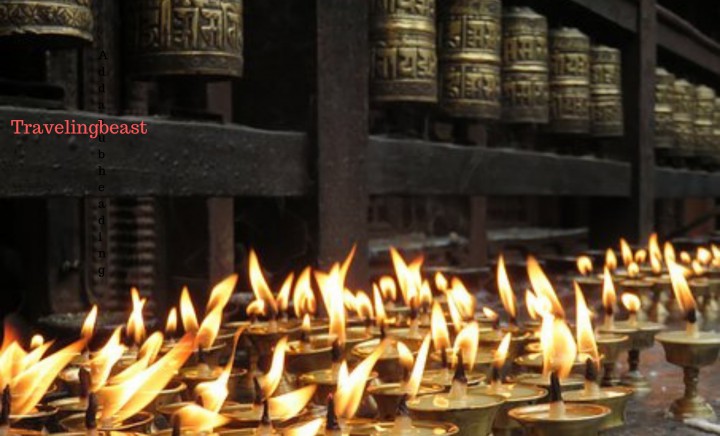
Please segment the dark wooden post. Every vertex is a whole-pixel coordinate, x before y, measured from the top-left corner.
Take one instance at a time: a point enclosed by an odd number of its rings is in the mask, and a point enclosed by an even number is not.
[[[352,285],[361,286],[366,284],[368,276],[367,239],[367,218],[368,200],[365,164],[368,134],[368,51],[367,32],[368,0],[316,0],[317,33],[316,38],[317,81],[316,132],[317,145],[319,261],[321,265],[341,260],[356,242],[358,249],[353,268],[348,279]]]

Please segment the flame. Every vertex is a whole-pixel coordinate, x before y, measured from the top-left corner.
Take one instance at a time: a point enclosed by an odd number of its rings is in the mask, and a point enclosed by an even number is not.
[[[336,337],[341,346],[345,344],[346,336],[346,320],[347,316],[343,298],[344,288],[339,264],[335,264],[331,269],[329,274],[316,273],[316,279],[320,287],[328,314],[329,320],[329,335]]]
[[[461,315],[459,310],[453,293],[447,293],[447,299],[448,309],[454,329],[456,333],[462,329],[464,322]]]
[[[301,331],[306,335],[306,339],[309,339],[307,335],[311,333],[312,329],[312,325],[310,315],[306,313],[306,314],[303,315],[303,318],[301,326]]]
[[[443,273],[439,271],[435,273],[434,278],[435,286],[437,290],[441,292],[445,292],[448,290],[448,286],[449,284],[447,278],[442,274]]]
[[[377,285],[373,284],[373,296],[375,316],[376,326],[380,327],[386,324],[387,320],[387,316],[384,305],[381,293]]]
[[[668,267],[673,290],[676,298],[683,312],[686,313],[696,309],[696,303],[685,277],[683,267],[673,262],[668,261]]]
[[[680,254],[680,261],[685,264],[689,264],[692,262],[692,258],[688,252],[686,251],[682,251]]]
[[[216,380],[199,383],[195,388],[195,393],[197,397],[201,398],[203,407],[214,412],[219,412],[223,405],[229,394],[228,387],[228,382],[232,372],[238,341],[245,328],[239,327],[234,335],[232,351],[230,357],[221,374]]]
[[[500,316],[496,312],[491,309],[487,307],[483,307],[483,310],[482,308],[483,313],[488,319],[492,321],[496,321],[499,317]]]
[[[711,249],[713,258],[713,264],[717,266],[717,265],[720,261],[720,247],[716,246],[715,244],[711,245]]]
[[[278,308],[281,313],[286,313],[288,309],[289,305],[290,296],[292,289],[292,285],[294,278],[294,273],[290,273],[286,278],[282,284],[276,300],[278,305]]]
[[[180,301],[180,313],[185,333],[196,333],[199,327],[195,310],[187,286],[182,289]]]
[[[473,370],[477,354],[479,343],[479,326],[477,322],[470,322],[457,334],[453,347],[453,356],[457,356],[459,352],[462,353],[463,361],[465,364],[467,369]]]
[[[454,276],[451,281],[451,291],[453,299],[460,314],[464,320],[469,320],[474,318],[476,302],[475,298],[467,289],[461,280]]]
[[[639,249],[639,250],[635,252],[634,258],[634,262],[638,264],[641,264],[646,262],[648,255],[648,254],[647,250],[643,249]]]
[[[613,310],[617,302],[617,297],[613,281],[608,268],[607,267],[604,269],[603,280],[603,286],[602,299],[603,307],[609,310]]]
[[[564,320],[548,316],[543,319],[543,324],[541,330],[541,341],[543,352],[543,376],[546,377],[552,372],[556,372],[561,380],[566,378],[570,373],[577,354],[577,347],[572,332]]]
[[[406,385],[406,392],[410,398],[414,398],[418,393],[426,364],[430,346],[431,336],[429,333],[424,338],[411,372],[411,374]]]
[[[314,293],[313,292],[311,282],[311,267],[306,267],[300,274],[296,283],[293,295],[293,300],[294,310],[297,317],[300,318],[305,314],[314,314],[317,309],[317,305]]]
[[[495,350],[493,358],[493,366],[499,369],[503,367],[507,358],[512,337],[512,333],[508,332],[504,336],[497,349]]]
[[[270,417],[277,420],[284,420],[298,415],[306,406],[315,393],[317,385],[308,385],[294,391],[268,399],[268,409]]]
[[[169,312],[168,315],[165,328],[165,333],[167,336],[171,336],[175,334],[177,330],[177,310],[174,306]]]
[[[127,323],[127,335],[133,340],[134,344],[138,345],[142,344],[146,337],[146,333],[143,316],[143,310],[147,300],[146,298],[141,298],[137,288],[131,288],[132,310]]]
[[[238,274],[231,274],[213,287],[206,307],[206,313],[210,312],[219,306],[223,308],[226,306],[230,299],[237,283],[238,278]]]
[[[398,353],[400,366],[405,370],[409,372],[411,371],[414,363],[414,357],[412,352],[404,343],[399,341],[396,345]]]
[[[609,247],[606,251],[605,258],[605,267],[611,271],[613,271],[617,269],[617,263],[618,265],[617,257],[614,251],[610,248]]]
[[[620,241],[620,248],[623,261],[626,268],[633,262],[633,254],[632,250],[629,245],[625,239],[621,238]]]
[[[260,376],[258,380],[264,396],[266,398],[270,398],[279,385],[283,375],[285,355],[287,350],[288,337],[286,336],[277,341],[273,354],[271,366],[268,372]]]
[[[711,263],[712,259],[712,254],[710,250],[704,247],[698,247],[696,255],[697,260],[703,265],[708,265]]]
[[[673,245],[669,242],[665,242],[664,246],[663,247],[663,252],[664,258],[666,262],[675,262],[676,260],[676,253]]]
[[[419,298],[419,302],[421,307],[430,307],[433,301],[433,297],[430,285],[427,280],[423,280],[422,284],[420,288]]]
[[[525,294],[525,304],[528,314],[532,320],[538,320],[538,314],[535,309],[537,302],[537,298],[533,292],[529,289],[526,289]]]
[[[693,273],[697,276],[701,276],[705,273],[705,269],[701,263],[697,260],[693,260],[691,264],[692,270]]]
[[[631,293],[625,293],[621,294],[621,300],[626,309],[631,313],[636,313],[640,310],[641,304],[640,298],[636,295]]]
[[[202,322],[197,332],[196,345],[199,348],[207,349],[213,346],[221,325],[223,316],[223,310],[229,301],[238,279],[238,275],[232,274],[214,287],[211,293],[210,300],[212,304],[208,304],[209,310]]]
[[[264,302],[266,309],[270,310],[270,315],[273,316],[278,313],[278,305],[270,289],[264,276],[257,256],[254,250],[251,249],[249,256],[249,273],[251,286],[256,299]]]
[[[357,249],[357,244],[353,244],[353,245],[347,255],[340,268],[340,274],[341,280],[344,284],[345,281],[353,260]]]
[[[146,407],[171,380],[193,352],[195,339],[193,334],[186,334],[170,351],[136,376],[116,385],[106,386],[99,391],[98,396],[99,402],[102,406],[101,417],[104,422],[121,422],[137,413]]]
[[[404,302],[410,307],[417,308],[420,302],[419,297],[420,290],[422,286],[421,268],[424,260],[422,256],[415,259],[408,265],[394,247],[390,247],[390,252],[396,275]]]
[[[44,337],[40,334],[36,334],[32,336],[31,340],[30,347],[32,350],[36,349],[41,346],[45,343]]]
[[[436,300],[433,304],[431,314],[431,333],[434,349],[439,352],[450,347],[450,343],[449,334],[446,321],[440,304]]]
[[[117,327],[107,342],[93,357],[89,363],[91,379],[91,391],[96,392],[105,385],[108,378],[113,367],[123,355],[127,348],[121,344],[121,335],[122,327]]]
[[[161,332],[155,332],[147,339],[139,351],[137,360],[132,364],[119,373],[110,378],[107,383],[109,385],[122,383],[136,376],[143,371],[156,360],[162,346],[164,338]]]
[[[593,267],[592,260],[587,256],[579,256],[576,260],[576,265],[578,270],[581,275],[586,276],[593,272]]]
[[[658,236],[656,232],[650,235],[648,242],[648,254],[650,258],[655,257],[661,260],[662,258],[662,253],[658,241]]]
[[[355,301],[355,295],[349,289],[345,288],[343,291],[343,302],[346,312],[349,311],[354,311],[356,306]]]
[[[497,284],[499,293],[504,307],[513,321],[516,317],[517,313],[516,304],[516,299],[506,270],[504,258],[501,254],[498,261],[497,274]]]
[[[651,254],[650,259],[650,263],[652,271],[654,274],[658,275],[662,273],[663,266],[662,265],[661,257],[656,256]]]
[[[389,301],[395,301],[397,298],[397,288],[395,280],[389,276],[382,276],[379,280],[378,284],[382,295],[383,299]]]
[[[320,428],[324,425],[324,420],[321,418],[317,418],[292,428],[287,429],[283,432],[283,436],[310,436],[319,434]]]
[[[373,307],[370,299],[367,294],[363,291],[358,291],[355,297],[355,311],[360,319],[364,321],[374,319],[374,314]]]
[[[538,262],[533,256],[529,256],[527,260],[527,269],[532,287],[537,297],[545,297],[552,305],[552,309],[555,316],[562,318],[564,318],[565,314],[564,310],[550,282]]]
[[[349,373],[339,373],[337,386],[334,398],[335,400],[335,411],[338,417],[350,419],[355,415],[360,404],[367,381],[375,364],[384,351],[387,345],[387,341],[383,340],[377,348],[361,362]]]
[[[174,413],[174,419],[178,419],[182,430],[193,433],[210,434],[216,428],[222,427],[229,423],[231,419],[215,412],[204,408],[196,404],[188,404]]]
[[[577,353],[584,359],[589,356],[597,365],[600,361],[600,357],[592,325],[591,317],[591,313],[588,307],[584,296],[578,284],[574,282],[574,287],[576,302],[576,322],[577,348]]]
[[[261,316],[266,314],[266,306],[264,301],[260,300],[254,300],[249,303],[246,310],[247,315],[251,317],[256,316]]]
[[[3,385],[9,384],[12,395],[11,415],[23,415],[29,413],[38,404],[62,369],[66,367],[87,345],[87,339],[81,339],[46,357],[29,367],[24,369],[10,380],[6,378],[2,379]],[[18,345],[17,349],[22,351]]]
[[[633,261],[627,267],[627,272],[629,277],[633,278],[638,277],[640,272],[638,264]]]
[[[93,305],[91,309],[87,315],[83,323],[81,330],[80,337],[85,339],[88,341],[93,337],[94,331],[98,313],[98,305]]]

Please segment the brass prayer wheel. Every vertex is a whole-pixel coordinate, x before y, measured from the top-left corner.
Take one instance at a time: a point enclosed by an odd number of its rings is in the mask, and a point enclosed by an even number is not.
[[[694,151],[695,155],[707,156],[711,154],[714,146],[713,122],[716,96],[714,90],[704,85],[700,85],[695,88],[696,106],[694,125]]]
[[[370,0],[370,47],[371,51],[370,66],[370,88],[371,100],[375,102],[437,102],[437,56],[435,14],[435,0]]]
[[[672,125],[675,139],[677,154],[682,157],[690,156],[693,154],[694,136],[694,123],[696,99],[695,98],[695,87],[690,83],[683,79],[674,80],[673,87],[674,102],[673,111],[673,121]]]
[[[242,0],[206,0],[202,2],[189,2],[185,0],[132,0],[128,8],[130,65],[133,75],[138,78],[148,79],[166,76],[200,76],[217,79],[242,76],[243,68],[243,39]]]
[[[57,40],[64,39],[92,42],[93,38],[93,23],[92,0],[2,0],[0,4],[0,36],[13,36],[52,37]]]
[[[573,28],[562,28],[550,30],[550,119],[549,130],[556,133],[590,133],[590,42],[588,36]]]
[[[621,51],[615,48],[600,45],[591,47],[590,54],[591,82],[590,88],[591,96],[590,108],[591,118],[591,131],[594,136],[601,137],[614,137],[623,135],[623,112],[621,86]]]
[[[447,0],[442,2],[439,12],[440,56],[440,105],[443,111],[452,116],[466,118],[499,119],[501,113],[500,94],[501,18],[502,7],[500,0]]]
[[[663,68],[656,68],[655,79],[655,97],[654,116],[655,128],[656,148],[663,149],[668,149],[673,147],[673,108],[674,98],[673,85],[676,77]]]
[[[508,123],[547,123],[549,118],[548,47],[548,27],[546,18],[527,7],[513,7],[504,11],[502,21],[503,36],[502,49],[502,120]]]

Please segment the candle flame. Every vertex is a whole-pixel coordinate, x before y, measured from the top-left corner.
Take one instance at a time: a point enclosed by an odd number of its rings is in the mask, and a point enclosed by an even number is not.
[[[577,347],[572,332],[564,320],[548,316],[543,319],[543,324],[541,328],[541,342],[543,353],[543,376],[548,377],[552,372],[556,372],[560,379],[564,379],[570,374],[577,355]]]
[[[264,301],[264,307],[271,312],[269,315],[274,316],[278,314],[278,305],[263,274],[257,255],[254,250],[250,250],[249,257],[249,271],[250,283],[256,300]]]
[[[650,258],[650,263],[652,271],[654,274],[658,275],[662,273],[663,266],[662,265],[662,258],[655,255],[651,255]]]
[[[635,252],[634,258],[634,262],[638,264],[641,264],[646,262],[648,255],[648,251],[644,249],[640,249]]]
[[[648,255],[651,257],[656,257],[662,260],[662,252],[659,245],[657,233],[652,233],[649,238],[648,243]]]
[[[107,342],[93,357],[89,362],[90,373],[91,377],[91,391],[96,392],[104,386],[114,365],[120,360],[127,348],[121,344],[121,335],[122,327],[117,327]]]
[[[180,311],[183,327],[185,333],[197,333],[199,326],[194,306],[187,286],[182,289],[180,301]]]
[[[638,277],[640,272],[638,264],[633,261],[627,267],[627,272],[629,277],[634,278]]]
[[[665,243],[663,247],[663,252],[664,258],[666,262],[676,262],[676,253],[673,245],[668,241]]]
[[[87,315],[83,323],[80,336],[88,341],[91,339],[94,333],[95,326],[98,314],[98,305],[93,305],[91,309]]]
[[[230,357],[221,374],[216,380],[199,383],[195,388],[195,393],[197,397],[201,398],[203,407],[214,412],[219,412],[223,405],[229,394],[228,388],[228,384],[233,368],[238,341],[245,327],[241,327],[234,333],[232,350]]]
[[[615,271],[617,268],[618,260],[617,262],[617,257],[614,251],[610,248],[609,247],[606,251],[605,258],[605,268],[609,269],[611,271]]]
[[[431,333],[434,349],[439,352],[450,347],[449,333],[447,327],[447,323],[440,304],[436,300],[433,304],[431,314]]]
[[[260,376],[258,380],[264,396],[264,398],[270,398],[279,385],[283,375],[285,355],[287,350],[288,337],[286,336],[277,341],[273,354],[271,366],[268,372]]]
[[[340,269],[340,265],[335,263],[328,274],[317,271],[315,275],[323,297],[324,303],[328,313],[329,319],[329,334],[335,337],[341,346],[345,344],[346,338],[346,322],[347,316],[344,301],[344,285]]]
[[[421,307],[430,307],[433,301],[433,297],[430,285],[427,280],[423,280],[422,284],[420,288],[419,297],[419,303]]]
[[[230,422],[230,418],[224,416],[216,412],[204,408],[196,404],[187,404],[173,414],[174,419],[178,420],[181,430],[195,434],[211,434],[215,428],[219,428],[224,426]]]
[[[424,338],[416,359],[412,368],[411,374],[406,386],[406,392],[411,399],[417,396],[421,383],[426,364],[430,346],[431,336],[430,334],[426,334]]]
[[[485,316],[491,321],[496,321],[499,317],[499,315],[493,310],[488,307],[483,307],[482,311]]]
[[[603,277],[603,285],[602,300],[603,306],[608,313],[612,313],[614,310],[617,301],[617,297],[613,281],[608,268],[605,267]]]
[[[526,289],[525,294],[525,302],[526,310],[529,316],[533,320],[538,320],[538,315],[535,309],[536,302],[537,298],[533,292],[529,289]]]
[[[701,276],[705,273],[705,269],[701,263],[697,259],[692,261],[691,265],[692,273],[697,276]]]
[[[378,282],[378,285],[382,295],[383,299],[387,301],[395,301],[397,298],[397,288],[396,283],[394,278],[390,276],[381,276]]]
[[[375,320],[376,326],[380,327],[385,325],[387,320],[387,315],[385,309],[384,304],[381,293],[377,285],[373,283],[373,295],[375,316]]]
[[[422,256],[415,259],[408,265],[398,251],[392,246],[390,250],[392,260],[402,297],[407,306],[412,308],[416,308],[420,305],[419,296],[422,285],[421,267],[424,261]]]
[[[308,385],[299,389],[274,397],[268,399],[268,412],[271,419],[283,421],[296,416],[305,408],[317,390],[317,385]]]
[[[458,308],[458,304],[455,299],[455,296],[452,292],[446,293],[449,314],[455,331],[457,333],[460,331],[465,323],[461,314]]]
[[[529,256],[527,260],[527,266],[528,274],[531,284],[536,296],[546,298],[551,303],[553,314],[558,317],[564,318],[565,314],[564,310],[549,280],[545,274],[537,260],[533,256]]]
[[[457,335],[453,347],[453,356],[457,357],[459,353],[462,353],[463,361],[469,371],[473,370],[477,354],[479,343],[479,326],[477,322],[471,322],[464,326],[462,330]]]
[[[107,385],[113,385],[125,382],[136,376],[146,369],[151,364],[156,360],[162,346],[164,338],[161,332],[155,332],[147,339],[139,351],[137,360],[119,373],[110,378],[107,382]]]
[[[451,278],[451,293],[457,309],[464,320],[470,320],[474,318],[476,303],[476,299],[467,289],[462,281],[456,277]]]
[[[317,309],[317,305],[314,293],[312,289],[311,280],[311,267],[306,267],[299,276],[294,288],[293,299],[294,310],[297,317],[300,318],[305,314],[315,314]]]
[[[621,237],[620,242],[620,247],[622,259],[624,264],[626,268],[632,263],[634,259],[633,256],[633,252],[631,248],[625,239]]]
[[[186,361],[192,353],[195,339],[192,334],[186,334],[170,351],[146,369],[135,376],[119,384],[103,387],[98,394],[99,403],[102,405],[101,420],[116,423],[122,422],[145,408],[171,380]]]
[[[713,257],[711,252],[708,248],[704,247],[698,247],[697,250],[696,257],[699,262],[703,265],[708,266],[711,262]]]
[[[371,320],[375,317],[372,303],[368,295],[363,291],[358,291],[355,296],[355,311],[360,319],[360,320],[364,321]]]
[[[210,312],[219,307],[225,308],[230,299],[237,283],[238,278],[238,274],[232,274],[227,277],[214,286],[211,292],[206,308],[206,313]]]
[[[692,258],[688,252],[686,251],[681,251],[680,256],[680,261],[685,264],[691,264],[692,260]]]
[[[37,348],[42,346],[45,342],[44,337],[40,334],[36,334],[32,336],[31,340],[30,347],[32,350],[37,349]]]
[[[668,261],[668,268],[674,293],[677,300],[683,312],[688,313],[695,310],[697,306],[684,274],[684,268],[676,263]]]
[[[412,352],[402,341],[398,341],[396,345],[398,353],[399,361],[401,367],[409,373],[412,369],[414,362],[414,357]]]
[[[278,308],[282,313],[286,313],[288,309],[289,305],[290,295],[292,290],[292,286],[294,278],[294,273],[290,273],[286,278],[281,286],[280,290],[278,294],[277,299]]]
[[[621,296],[621,300],[624,306],[630,314],[636,313],[640,310],[641,304],[640,298],[634,294],[625,292]]]
[[[443,273],[439,271],[435,273],[434,278],[435,286],[437,290],[444,293],[448,290],[448,287],[449,283],[447,279]]]
[[[513,320],[515,319],[517,314],[515,294],[510,283],[505,264],[504,258],[501,254],[498,261],[497,274],[497,285],[503,306]]]
[[[576,324],[577,346],[577,352],[583,360],[589,357],[599,366],[600,357],[592,325],[591,314],[582,291],[576,282],[574,282],[574,287],[576,302]]]
[[[177,310],[174,306],[169,312],[168,315],[165,328],[165,333],[168,337],[174,335],[177,331],[177,322],[178,324],[177,315]]]
[[[383,340],[377,348],[354,368],[352,372],[348,373],[339,372],[337,386],[334,398],[335,400],[335,411],[338,417],[349,419],[354,417],[360,404],[367,381],[375,364],[384,351],[387,345],[387,340]]]
[[[593,272],[593,267],[592,260],[587,256],[579,256],[576,260],[576,266],[578,270],[581,275],[586,276]]]
[[[504,365],[508,355],[512,337],[512,333],[508,332],[504,336],[497,349],[495,350],[493,360],[493,366],[496,368],[501,369]]]

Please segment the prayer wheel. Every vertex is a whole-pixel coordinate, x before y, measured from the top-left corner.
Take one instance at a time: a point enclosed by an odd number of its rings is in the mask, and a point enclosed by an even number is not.
[[[439,18],[440,52],[440,105],[442,110],[449,115],[455,117],[495,120],[499,119],[501,114],[500,60],[501,54],[501,18],[502,8],[500,0],[448,0],[440,3]]]
[[[548,52],[548,27],[546,18],[527,7],[514,7],[504,11],[502,22],[503,35],[502,70],[502,120],[508,123],[531,123],[544,124],[548,122],[549,115]]]
[[[655,101],[654,112],[656,148],[664,150],[671,149],[674,143],[673,134],[673,112],[674,98],[673,85],[676,77],[663,68],[657,68],[655,75]]]
[[[696,100],[696,108],[694,122],[694,155],[700,157],[706,157],[711,155],[714,147],[714,139],[713,122],[716,96],[714,90],[704,85],[696,86],[695,92]]]
[[[621,80],[621,52],[617,49],[605,46],[592,46],[590,54],[591,82],[590,86],[591,98],[590,106],[591,122],[591,133],[597,137],[615,137],[622,136],[624,132]]]
[[[207,0],[203,2],[189,2],[185,0],[131,0],[128,9],[130,67],[135,78],[149,79],[167,76],[199,76],[210,79],[241,77],[243,69],[243,39],[242,0]]]
[[[550,118],[549,131],[556,133],[590,133],[590,42],[588,36],[573,28],[562,28],[550,30]]]
[[[683,79],[676,79],[673,84],[674,105],[673,108],[673,121],[672,125],[676,144],[676,154],[681,157],[689,157],[693,155],[694,143],[694,124],[696,100],[695,95],[695,87],[690,83]]]
[[[58,43],[91,42],[93,39],[93,23],[92,0],[2,0],[0,4],[0,36],[5,37],[11,36],[34,39],[47,37]]]
[[[398,0],[370,0],[370,93],[372,102],[437,102],[437,50],[435,16],[435,0],[402,1]]]

